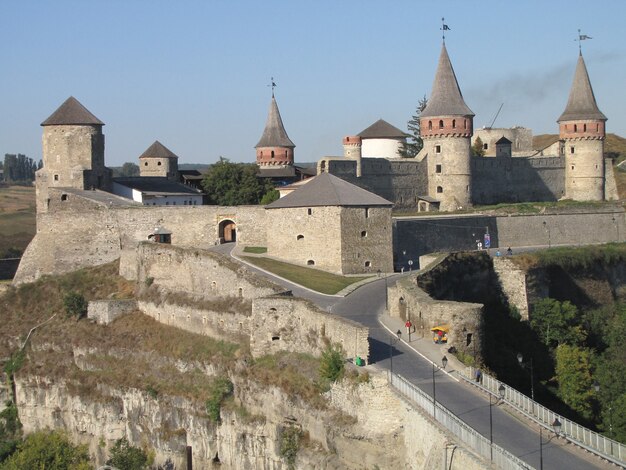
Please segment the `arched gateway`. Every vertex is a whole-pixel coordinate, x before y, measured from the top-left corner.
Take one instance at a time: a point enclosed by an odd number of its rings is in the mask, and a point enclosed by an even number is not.
[[[225,219],[220,222],[219,227],[219,238],[221,242],[227,243],[232,242],[236,242],[236,223],[229,219]]]

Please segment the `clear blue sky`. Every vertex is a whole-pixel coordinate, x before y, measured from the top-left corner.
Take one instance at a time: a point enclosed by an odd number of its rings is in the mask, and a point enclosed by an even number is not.
[[[311,162],[327,155],[341,155],[341,136],[358,133],[380,117],[403,129],[421,96],[429,95],[441,45],[441,16],[451,28],[445,40],[466,102],[476,114],[475,127],[488,125],[502,102],[504,106],[494,127],[520,125],[532,128],[535,134],[558,132],[556,120],[565,107],[577,57],[577,28],[594,39],[583,42],[583,52],[600,109],[608,116],[607,130],[626,137],[626,0],[410,1],[327,0],[307,1],[225,1],[71,0],[37,1],[0,0],[0,155],[20,152],[38,160],[41,156],[41,123],[71,94],[105,123],[107,165],[114,166],[136,159],[157,138],[187,163],[211,163],[223,156],[235,161],[254,161],[254,147],[262,133],[271,96],[270,76],[277,82],[276,96],[287,132],[296,145],[295,162]]]

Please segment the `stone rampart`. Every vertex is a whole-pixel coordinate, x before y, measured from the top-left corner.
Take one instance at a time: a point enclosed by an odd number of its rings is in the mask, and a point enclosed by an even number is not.
[[[251,326],[251,351],[254,356],[269,354],[284,350],[298,352],[306,352],[311,354],[318,355],[330,344],[340,344],[348,358],[354,358],[358,356],[367,361],[369,356],[369,329],[359,324],[322,311],[309,302],[297,298],[281,296],[273,296],[254,300],[250,322]]]
[[[523,320],[528,320],[529,310],[529,306],[527,290],[526,272],[518,267],[506,257],[495,257],[493,260],[493,266],[503,292],[509,305],[516,307]]]
[[[87,317],[102,325],[107,325],[119,316],[129,313],[137,309],[137,302],[134,300],[97,300],[95,301],[89,301],[88,308]]]

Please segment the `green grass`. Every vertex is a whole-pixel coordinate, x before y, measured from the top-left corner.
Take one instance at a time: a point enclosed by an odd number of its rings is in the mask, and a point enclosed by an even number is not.
[[[22,253],[35,234],[36,230],[35,199],[35,194],[34,187],[14,186],[8,187],[0,187],[0,258],[7,256],[14,256],[16,251]]]
[[[555,266],[559,266],[568,271],[575,270],[586,270],[599,263],[606,265],[622,263],[626,260],[626,244],[622,243],[610,243],[610,244],[579,247],[558,247],[532,252],[519,254],[512,258],[515,263],[524,268]]]
[[[336,294],[346,287],[362,280],[366,279],[371,276],[355,277],[348,277],[334,274],[315,269],[303,267],[263,257],[243,257],[246,261],[290,281],[321,293],[328,294]]]
[[[252,247],[245,247],[243,251],[247,253],[258,254],[263,254],[267,252],[267,248],[265,247],[254,247],[250,246]]]

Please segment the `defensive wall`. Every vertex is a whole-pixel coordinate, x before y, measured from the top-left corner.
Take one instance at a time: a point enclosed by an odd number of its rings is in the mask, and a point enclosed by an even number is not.
[[[408,268],[408,260],[417,261],[421,255],[436,252],[445,252],[477,249],[477,242],[484,243],[484,236],[488,231],[492,248],[499,248],[503,255],[508,247],[575,245],[595,244],[624,241],[626,237],[626,223],[624,210],[618,205],[604,205],[597,209],[562,209],[558,212],[547,210],[542,214],[490,215],[476,215],[401,217],[394,218],[394,257],[396,265]]]
[[[133,252],[138,242],[147,240],[157,227],[163,227],[172,232],[172,243],[176,245],[200,247],[214,246],[220,236],[220,227],[223,222],[232,221],[237,225],[237,239],[242,245],[266,246],[265,211],[264,206],[239,206],[235,207],[219,206],[141,206],[105,192],[50,188],[50,205],[48,213],[37,213],[37,233],[24,254],[14,280],[16,284],[33,281],[44,274],[59,274],[85,267],[107,263],[119,258],[124,251]],[[133,279],[133,273],[125,270],[130,266],[124,264],[122,274]]]

